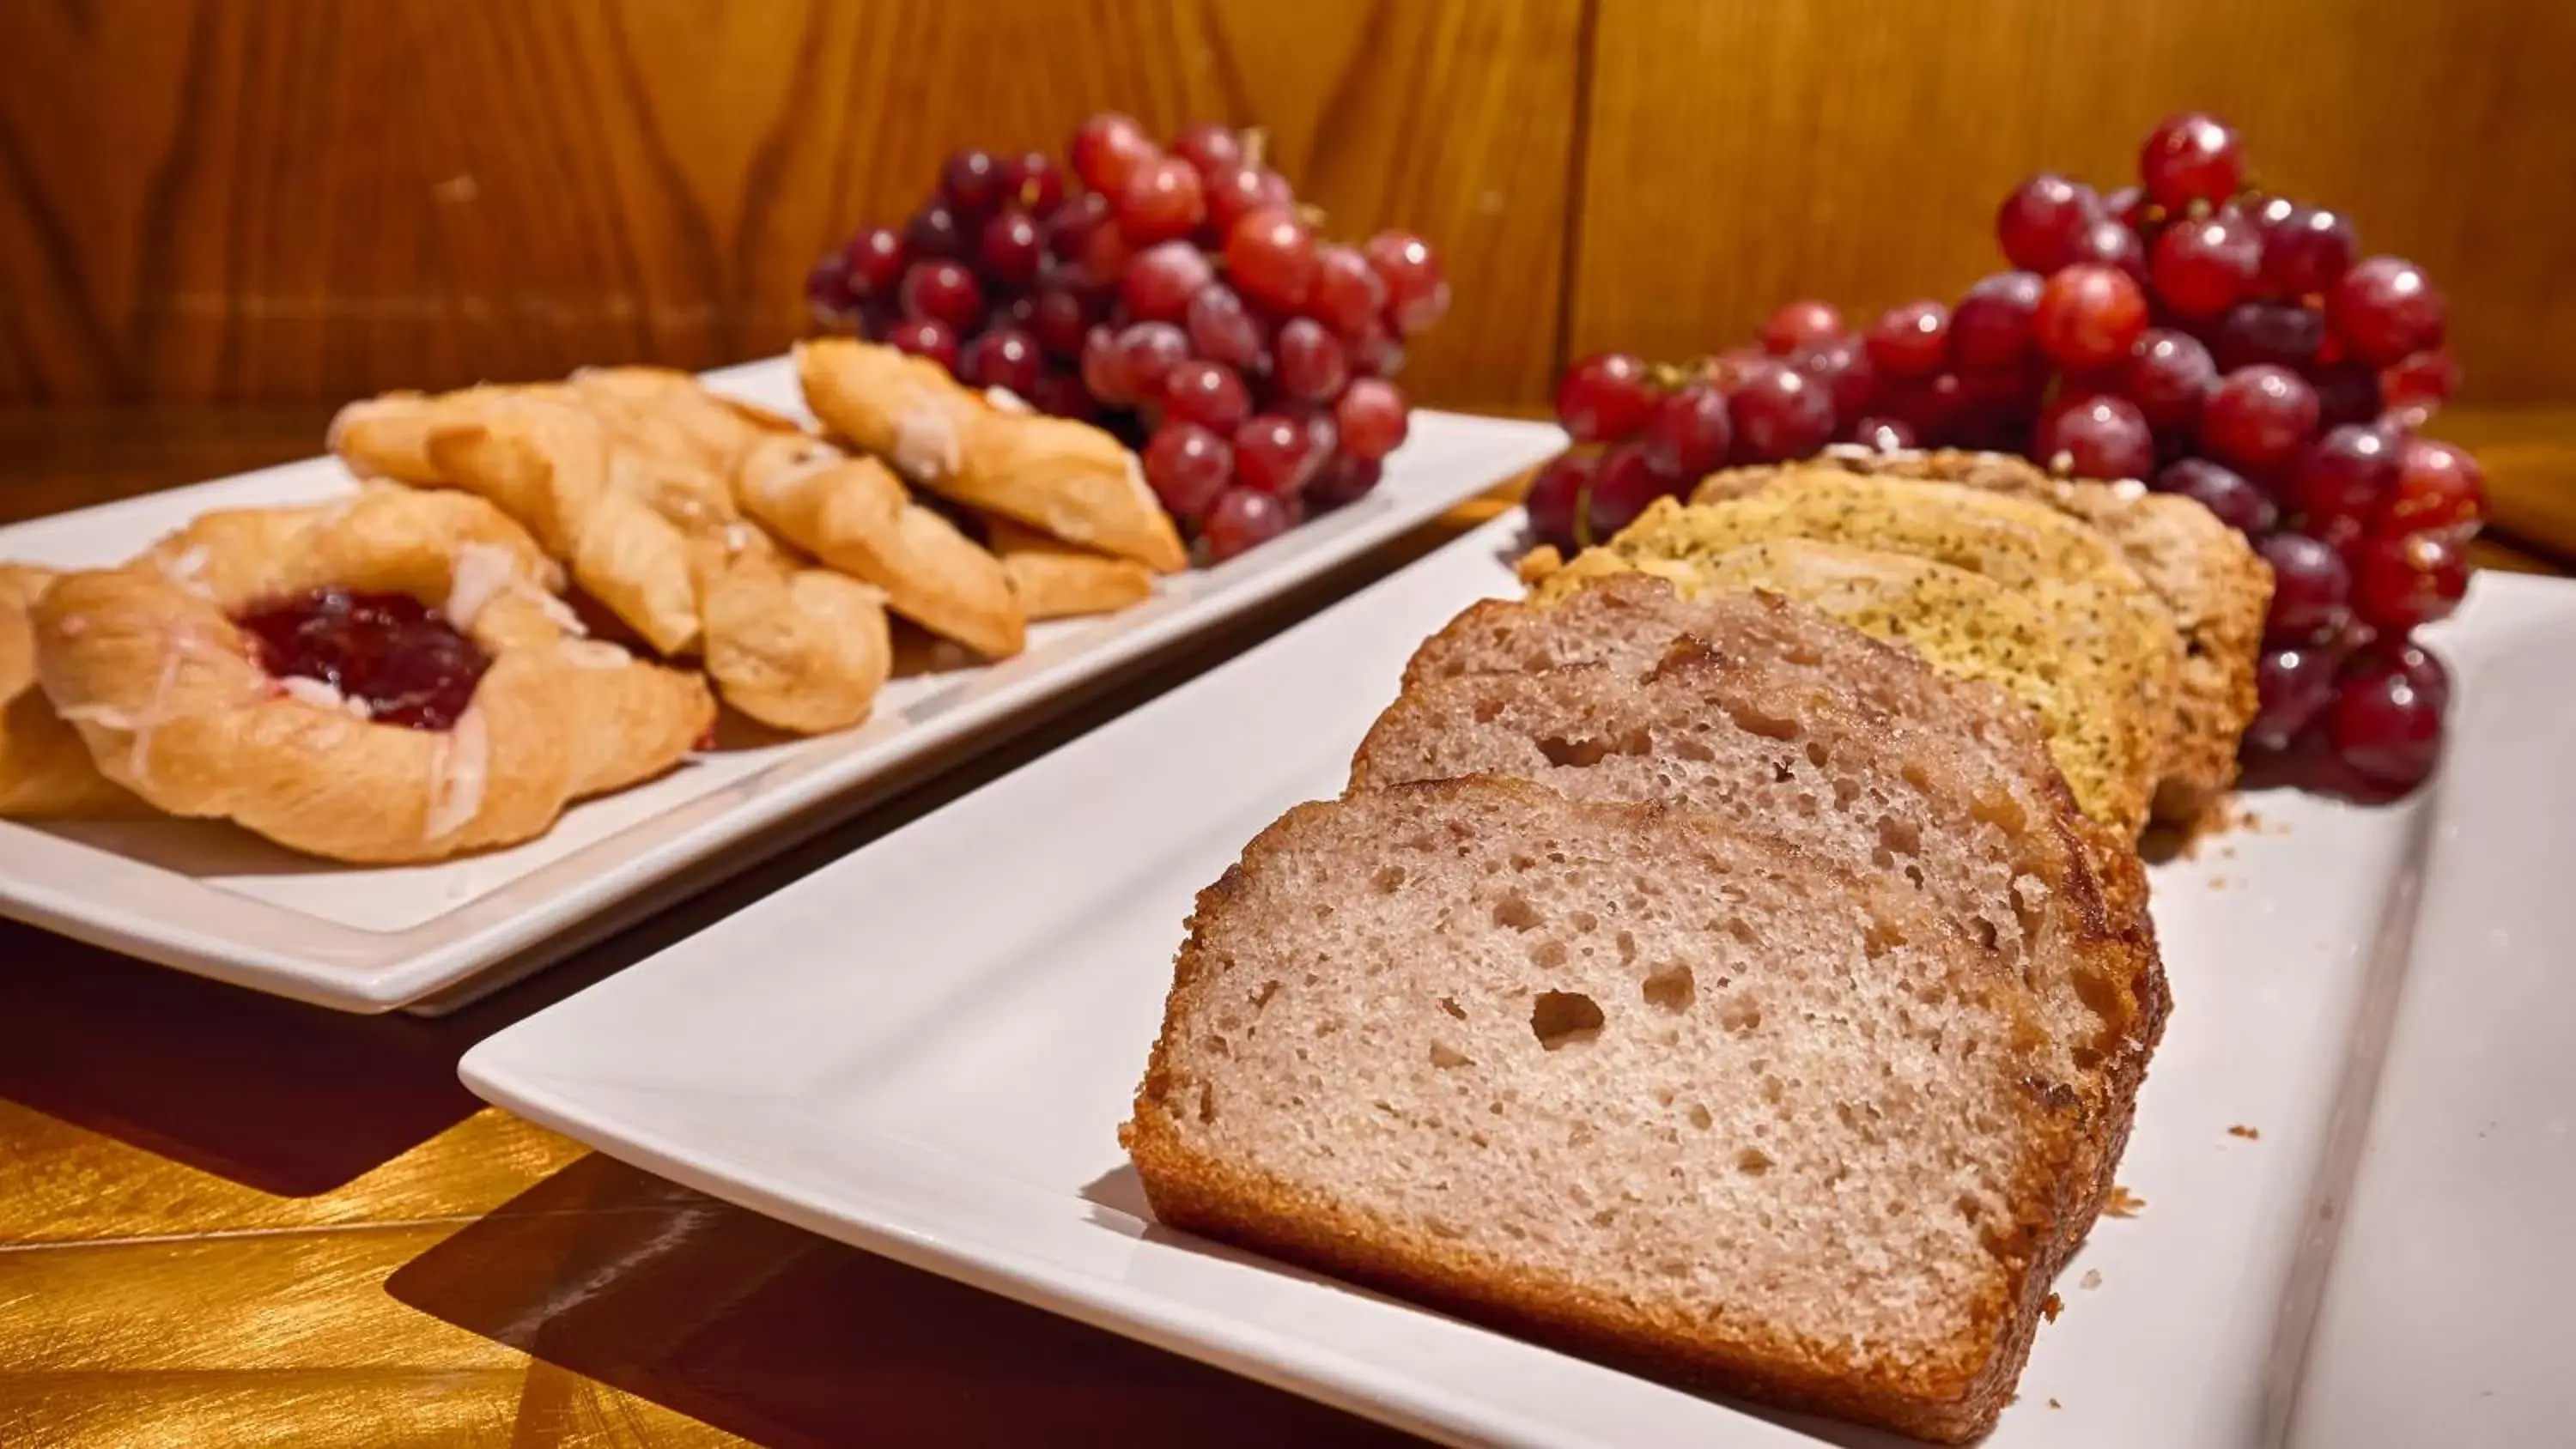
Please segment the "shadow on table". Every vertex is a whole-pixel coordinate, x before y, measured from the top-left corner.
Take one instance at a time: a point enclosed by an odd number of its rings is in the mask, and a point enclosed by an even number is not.
[[[771,1445],[1028,1443],[1041,1424],[1045,1443],[1412,1444],[1406,1437],[1274,1389],[880,1258],[720,1202],[599,1155],[575,1163],[396,1271],[386,1288],[398,1302],[729,1431]]]

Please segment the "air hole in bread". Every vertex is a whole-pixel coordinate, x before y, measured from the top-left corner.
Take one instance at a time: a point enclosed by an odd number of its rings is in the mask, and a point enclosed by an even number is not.
[[[1688,965],[1676,963],[1648,975],[1641,984],[1641,995],[1648,1004],[1667,1011],[1680,1012],[1687,1010],[1695,998],[1695,985],[1693,973]]]
[[[1480,724],[1492,723],[1502,713],[1503,701],[1496,697],[1489,696],[1477,701],[1472,713],[1475,721]]]
[[[1774,1160],[1766,1153],[1756,1148],[1745,1148],[1736,1155],[1736,1166],[1738,1171],[1749,1176],[1759,1176],[1765,1174],[1774,1164]]]
[[[1644,729],[1636,729],[1615,738],[1546,736],[1535,740],[1537,747],[1550,764],[1559,767],[1588,768],[1613,755],[1642,756],[1652,753],[1651,739]]]
[[[1591,912],[1584,910],[1576,910],[1568,915],[1568,923],[1579,933],[1590,933],[1598,928],[1598,918]]]
[[[1700,1130],[1710,1130],[1713,1126],[1713,1117],[1705,1105],[1694,1103],[1686,1113],[1687,1118],[1694,1127]]]
[[[1532,963],[1542,969],[1555,970],[1565,966],[1569,955],[1567,947],[1560,941],[1552,939],[1544,939],[1533,944],[1529,952]]]
[[[1273,979],[1264,981],[1251,997],[1251,1004],[1256,1012],[1265,1007],[1281,988],[1280,981]]]
[[[1393,894],[1404,884],[1408,874],[1402,866],[1388,865],[1379,869],[1372,878],[1373,887],[1381,894]]]
[[[1435,1043],[1429,1047],[1429,1057],[1433,1067],[1445,1069],[1473,1065],[1471,1058],[1443,1044]]]
[[[1738,703],[1727,709],[1728,717],[1741,729],[1748,733],[1767,738],[1788,741],[1799,739],[1801,731],[1798,722],[1792,718],[1769,715],[1749,704]]]
[[[1758,1004],[1748,995],[1739,994],[1724,1001],[1719,1009],[1718,1020],[1721,1027],[1732,1034],[1745,1035],[1759,1028],[1762,1021],[1762,1014]],[[1766,1079],[1766,1096],[1777,1083],[1771,1079]]]
[[[1877,822],[1877,837],[1885,847],[1899,854],[1913,857],[1921,855],[1922,843],[1920,829],[1915,822],[1890,814],[1881,816]]]
[[[2072,983],[2079,999],[2088,1010],[2106,1022],[2117,1021],[2121,1016],[2116,987],[2098,972],[2090,970],[2078,970],[2072,974]]]
[[[1591,996],[1573,992],[1545,991],[1535,995],[1530,1026],[1543,1048],[1552,1052],[1571,1046],[1587,1044],[1597,1037],[1605,1021],[1603,1013]]]
[[[1454,997],[1444,997],[1439,1000],[1440,1008],[1455,1019],[1462,1021],[1466,1019],[1466,1013]]]
[[[1210,1087],[1203,1083],[1199,1088],[1197,1104],[1197,1118],[1203,1124],[1212,1124],[1216,1119],[1216,1110]]]
[[[1999,943],[1999,931],[1993,922],[1982,917],[1976,917],[1973,922],[1974,931],[1980,947],[1989,952],[1996,951]]]
[[[1711,747],[1696,737],[1686,737],[1675,742],[1673,753],[1682,760],[1701,763],[1713,762],[1717,757]]]
[[[1492,914],[1494,924],[1525,933],[1536,928],[1542,923],[1538,913],[1525,897],[1515,893],[1506,896],[1495,904]]]
[[[1807,743],[1805,753],[1811,765],[1821,769],[1827,765],[1829,758],[1829,751],[1822,741],[1811,740]]]
[[[1616,933],[1614,939],[1621,965],[1633,964],[1637,955],[1637,947],[1633,933],[1623,929]]]

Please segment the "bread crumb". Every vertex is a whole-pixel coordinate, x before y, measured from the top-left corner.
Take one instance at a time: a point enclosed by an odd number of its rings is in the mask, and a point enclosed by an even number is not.
[[[2225,889],[2228,884],[2228,879],[2220,875],[2214,875],[2209,878],[2209,886],[2214,890]]]
[[[2251,1126],[2242,1124],[2233,1124],[2226,1129],[2230,1135],[2248,1140],[2259,1140],[2259,1130]]]
[[[2108,1196],[2102,1210],[2104,1216],[2122,1219],[2134,1218],[2147,1205],[2145,1200],[2134,1195],[2125,1186],[2115,1185]]]
[[[2087,1291],[2098,1289],[2102,1282],[2102,1276],[2098,1269],[2088,1269],[2080,1278],[2078,1286]]]
[[[2040,1310],[2048,1321],[2055,1322],[2063,1309],[2063,1300],[2056,1292],[2051,1292],[2044,1299]]]
[[[2047,1400],[2047,1407],[2054,1410],[2060,1409],[2063,1407],[2058,1399],[2052,1397]]]

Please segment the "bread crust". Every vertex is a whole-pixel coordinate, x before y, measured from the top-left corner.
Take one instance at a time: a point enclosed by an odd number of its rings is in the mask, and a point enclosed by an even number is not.
[[[36,666],[46,697],[79,734],[102,775],[173,815],[227,818],[292,848],[335,859],[379,863],[426,861],[530,838],[549,827],[569,800],[633,784],[674,766],[713,723],[713,704],[702,682],[568,632],[569,613],[550,592],[561,576],[524,531],[487,504],[466,495],[388,489],[322,507],[209,513],[123,568],[64,575],[35,606]],[[259,604],[329,587],[408,594],[442,610],[491,660],[455,727],[433,732],[368,721],[271,678],[231,615]]]
[[[2175,722],[2152,806],[2156,818],[2190,827],[2206,825],[2237,779],[2237,745],[2258,707],[2255,682],[2263,624],[2273,587],[2270,569],[2241,536],[2192,499],[2148,491],[2135,481],[2062,480],[2012,455],[1954,450],[1875,450],[1837,446],[1806,462],[1725,470],[1704,481],[1694,497],[1739,497],[1768,487],[1780,479],[1823,471],[1948,482],[2041,503],[2090,525],[2119,547],[2141,579],[2166,602],[2186,643],[2174,693]]]
[[[1646,1300],[1490,1257],[1421,1227],[1194,1149],[1180,1117],[1178,1063],[1206,990],[1226,969],[1221,938],[1250,883],[1340,805],[1297,806],[1249,844],[1240,861],[1200,895],[1181,949],[1163,1024],[1129,1122],[1121,1132],[1157,1217],[1170,1226],[1232,1241],[1515,1331],[1677,1380],[1898,1430],[1939,1442],[1967,1442],[1990,1427],[2019,1377],[2075,1202],[2070,1164],[2081,1132],[2064,1094],[2034,1089],[2020,1097],[2031,1153],[2013,1177],[2014,1222],[1995,1236],[2001,1282],[1971,1310],[1978,1329],[1928,1362],[1872,1373],[1847,1344],[1807,1339],[1761,1321],[1757,1308]],[[1377,794],[1430,802],[1516,801],[1529,808],[1604,812],[1643,830],[1701,828],[1689,812],[1658,804],[1573,806],[1533,784],[1482,778],[1403,785]]]
[[[1136,458],[1107,433],[1087,424],[1004,407],[956,382],[938,364],[855,339],[826,339],[796,344],[795,359],[807,404],[832,434],[888,462],[914,482],[976,509],[1006,516],[1074,543],[1141,563],[1160,573],[1185,568],[1188,557],[1176,528],[1144,481]]]
[[[58,574],[52,570],[29,565],[0,563],[0,817],[38,819],[134,814],[147,810],[143,803],[99,773],[78,733],[57,715],[36,682],[35,639],[31,612]]]

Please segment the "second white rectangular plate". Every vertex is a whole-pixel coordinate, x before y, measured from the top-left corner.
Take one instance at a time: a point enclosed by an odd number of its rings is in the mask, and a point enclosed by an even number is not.
[[[298,856],[224,824],[163,819],[45,824],[0,821],[0,913],[158,963],[342,1010],[385,1011],[448,993],[503,961],[525,971],[667,901],[685,872],[703,885],[715,859],[737,868],[794,839],[780,828],[792,817],[809,829],[849,811],[1011,718],[1029,714],[1395,537],[1562,448],[1563,434],[1550,425],[1416,411],[1409,437],[1370,496],[1225,564],[1162,580],[1157,597],[1114,615],[1039,624],[1024,654],[999,664],[897,678],[882,692],[870,721],[853,731],[764,746],[706,752],[658,781],[574,806],[548,834],[518,847],[418,867],[354,868]],[[318,459],[0,529],[0,558],[70,568],[111,566],[210,509],[293,505],[329,499],[355,487],[336,460]],[[790,363],[776,358],[707,375],[710,387],[804,418]]]
[[[1287,805],[1339,792],[1350,756],[1417,643],[1473,598],[1510,593],[1514,517],[1501,520],[1258,649],[473,1049],[461,1071],[481,1095],[656,1172],[829,1235],[1446,1440],[1546,1445],[1893,1443],[1857,1430],[1758,1416],[1155,1226],[1114,1138],[1141,1073],[1190,901]],[[2154,871],[2154,905],[2176,1004],[2119,1178],[2142,1205],[2133,1219],[2106,1219],[2060,1281],[2063,1320],[2048,1324],[1991,1446],[2376,1445],[2538,1443],[2576,1419],[2560,1305],[2576,1283],[2554,1208],[2576,1199],[2566,1128],[2576,1090],[2562,1031],[2576,1001],[2559,906],[2544,889],[2495,888],[2494,855],[2516,861],[2506,885],[2567,878],[2576,776],[2550,763],[2560,722],[2576,713],[2576,587],[2484,575],[2442,643],[2458,677],[2453,756],[2433,792],[2381,810],[2280,793],[2253,799],[2259,821]],[[2437,1097],[2422,1073],[2467,1042],[2498,1060]],[[2428,1273],[2447,1286],[2441,1318],[2408,1323],[2407,1285]],[[2460,1203],[2482,1204],[2474,1239],[2438,1226]],[[2402,1385],[2403,1414],[2371,1403],[2372,1385]],[[2445,938],[2413,940],[2417,899]]]

